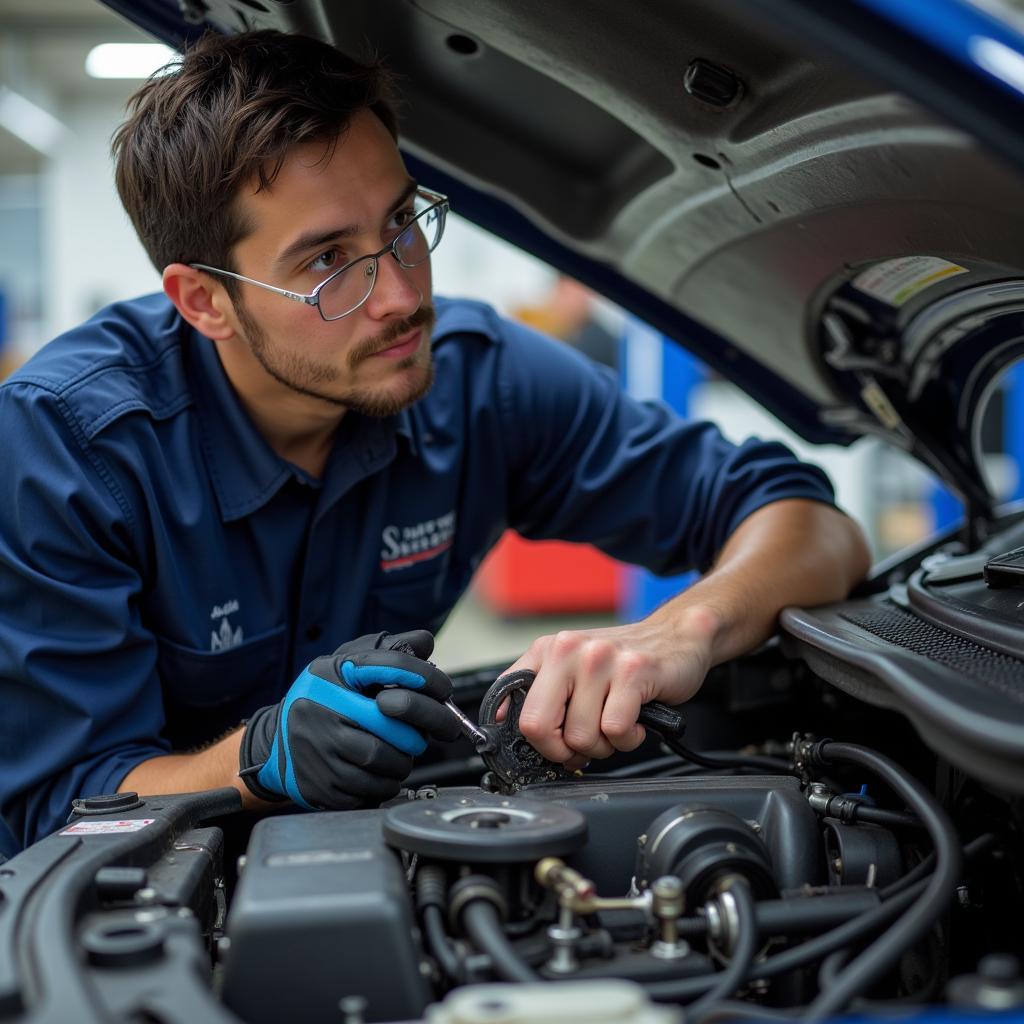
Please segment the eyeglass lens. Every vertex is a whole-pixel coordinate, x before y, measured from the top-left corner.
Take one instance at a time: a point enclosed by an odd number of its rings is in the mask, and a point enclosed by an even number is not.
[[[368,257],[351,266],[338,276],[328,281],[319,292],[320,311],[326,319],[337,319],[352,311],[368,297],[374,285],[376,276],[376,259]],[[422,264],[439,242],[444,227],[445,209],[443,205],[434,205],[420,212],[415,219],[395,240],[393,248],[400,264],[408,269]]]

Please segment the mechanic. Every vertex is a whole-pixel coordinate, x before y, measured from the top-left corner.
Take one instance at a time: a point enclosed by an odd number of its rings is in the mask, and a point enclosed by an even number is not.
[[[111,305],[43,349],[0,387],[0,809],[13,849],[62,826],[74,796],[129,790],[152,794],[233,786],[258,811],[288,798],[307,808],[371,806],[393,795],[429,738],[452,739],[455,719],[442,707],[451,683],[429,663],[433,637],[487,551],[508,526],[527,537],[592,542],[613,556],[667,574],[698,567],[703,579],[638,623],[540,637],[515,664],[538,672],[521,717],[522,732],[548,758],[574,765],[640,744],[639,705],[654,698],[675,704],[694,696],[710,667],[768,638],[782,607],[840,600],[867,569],[869,556],[860,529],[834,506],[828,478],[775,443],[728,444],[713,425],[681,421],[665,408],[624,397],[611,373],[477,302],[433,299],[429,255],[443,233],[447,201],[411,178],[397,149],[391,80],[383,67],[356,65],[326,44],[300,36],[261,32],[200,41],[170,72],[142,86],[114,140],[117,190],[162,281],[164,293]],[[392,683],[374,698],[355,692]]]

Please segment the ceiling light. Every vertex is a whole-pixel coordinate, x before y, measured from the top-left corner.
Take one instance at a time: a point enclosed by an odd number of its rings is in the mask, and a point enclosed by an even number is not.
[[[66,128],[58,119],[17,92],[0,83],[0,125],[34,149],[45,156],[51,156]]]
[[[104,43],[94,47],[86,57],[85,70],[92,78],[113,79],[144,79],[163,68],[180,56],[175,50],[163,44],[138,44]]]

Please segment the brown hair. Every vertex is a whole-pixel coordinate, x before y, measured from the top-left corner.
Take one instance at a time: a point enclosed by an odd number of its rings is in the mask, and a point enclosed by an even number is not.
[[[115,179],[120,198],[147,253],[158,271],[173,262],[201,262],[232,270],[231,249],[249,230],[236,213],[234,201],[242,185],[254,179],[262,189],[272,184],[291,148],[299,143],[323,140],[326,160],[356,111],[370,109],[396,137],[392,76],[379,63],[361,65],[317,39],[274,31],[260,31],[224,37],[209,33],[185,53],[170,73],[152,77],[129,101],[129,117],[114,134]]]

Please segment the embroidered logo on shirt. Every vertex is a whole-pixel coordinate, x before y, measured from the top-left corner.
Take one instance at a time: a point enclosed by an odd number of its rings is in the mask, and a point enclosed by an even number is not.
[[[215,605],[212,610],[210,616],[211,620],[223,617],[239,611],[239,603],[236,599],[232,599],[221,605]]]
[[[241,644],[243,640],[243,631],[241,627],[233,629],[227,617],[230,613],[238,613],[240,605],[237,599],[232,599],[221,605],[215,605],[211,612],[210,619],[215,620],[220,619],[220,623],[211,633],[211,651],[220,651],[229,649]]]
[[[383,529],[380,567],[385,573],[397,570],[437,557],[453,545],[456,515],[454,510],[442,516],[408,526],[388,525]]]

